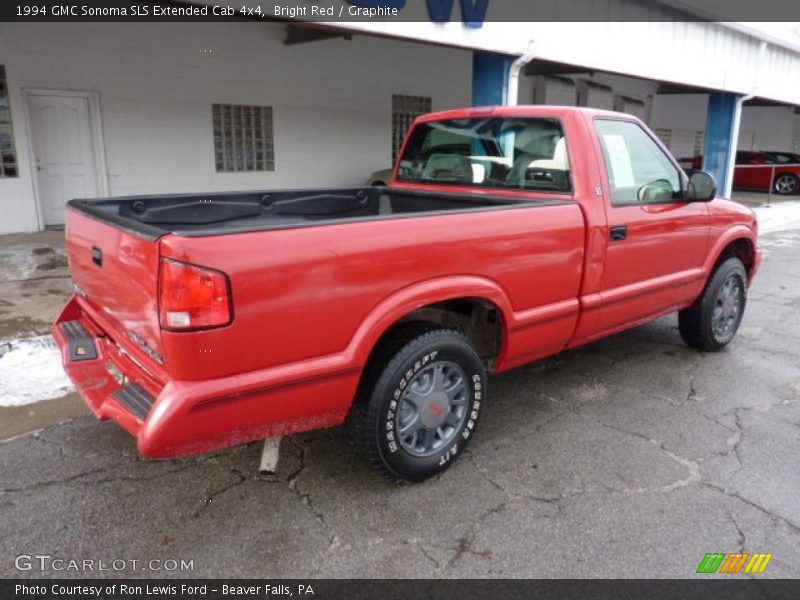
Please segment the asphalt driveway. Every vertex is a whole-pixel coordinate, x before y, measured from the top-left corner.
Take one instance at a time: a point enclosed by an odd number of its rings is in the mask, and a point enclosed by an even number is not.
[[[747,312],[737,340],[721,353],[703,354],[685,347],[680,340],[674,316],[490,380],[490,406],[467,452],[441,477],[418,486],[391,486],[366,466],[343,428],[284,439],[278,476],[258,476],[259,443],[185,460],[154,462],[138,458],[133,440],[117,426],[84,416],[0,443],[0,577],[65,576],[398,577],[692,577],[705,552],[772,552],[773,558],[763,576],[800,578],[800,229],[764,236],[767,257],[748,301]],[[121,571],[56,571],[47,560],[126,561]],[[14,560],[21,555],[50,555],[27,571],[17,571]],[[191,560],[191,570],[165,570],[162,565]],[[147,571],[152,559],[161,560],[162,571]]]

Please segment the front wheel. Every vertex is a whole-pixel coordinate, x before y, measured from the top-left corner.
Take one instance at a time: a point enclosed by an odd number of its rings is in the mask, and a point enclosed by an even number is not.
[[[774,191],[778,194],[783,195],[791,195],[797,193],[800,189],[800,179],[793,174],[785,173],[776,177],[773,186]]]
[[[734,338],[743,317],[746,301],[746,289],[747,275],[743,264],[738,258],[732,257],[727,259],[718,266],[707,283],[702,295],[688,308],[679,312],[679,330],[682,338],[687,345],[706,351],[716,351],[727,345]]]
[[[470,339],[457,331],[446,329],[434,329],[417,335],[393,350],[376,365],[372,365],[375,375],[363,392],[365,397],[355,416],[358,435],[369,461],[391,480],[398,482],[419,482],[446,470],[463,450],[474,433],[486,398],[486,372],[482,361]]]

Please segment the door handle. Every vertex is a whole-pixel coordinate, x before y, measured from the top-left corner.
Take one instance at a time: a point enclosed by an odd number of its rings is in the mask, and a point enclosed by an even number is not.
[[[622,241],[627,239],[628,231],[627,225],[619,225],[617,226],[612,226],[610,229],[610,241]]]

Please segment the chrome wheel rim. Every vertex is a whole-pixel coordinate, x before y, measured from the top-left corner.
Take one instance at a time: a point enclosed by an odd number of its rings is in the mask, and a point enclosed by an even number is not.
[[[448,361],[435,361],[420,371],[407,386],[401,397],[395,420],[396,430],[401,447],[412,456],[425,457],[435,454],[449,443],[455,436],[466,419],[467,414],[469,389],[465,372],[459,365]]]
[[[728,277],[718,293],[715,303],[712,318],[712,326],[715,334],[719,337],[724,339],[732,334],[737,326],[741,312],[741,308],[743,299],[743,285],[740,278],[734,274]]]
[[[783,194],[787,194],[796,193],[798,186],[798,180],[790,175],[781,175],[775,182],[775,188],[779,193]]]

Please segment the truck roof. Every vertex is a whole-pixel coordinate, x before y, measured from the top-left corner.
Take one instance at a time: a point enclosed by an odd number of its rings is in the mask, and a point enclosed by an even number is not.
[[[496,106],[470,107],[441,111],[424,115],[418,118],[416,122],[426,122],[440,120],[473,118],[480,117],[516,117],[537,116],[562,117],[571,113],[580,113],[595,116],[614,116],[619,117],[622,113],[614,111],[584,107],[543,105],[525,105],[509,106],[500,105]]]

